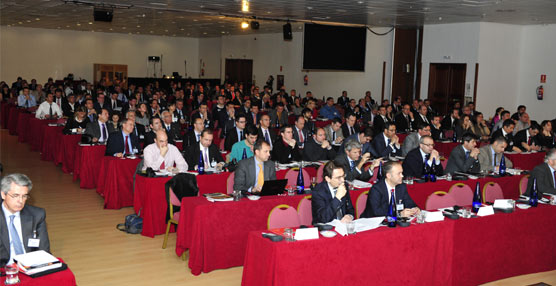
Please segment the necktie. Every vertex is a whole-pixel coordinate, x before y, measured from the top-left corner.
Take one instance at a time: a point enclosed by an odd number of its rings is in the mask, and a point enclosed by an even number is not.
[[[395,191],[396,190],[392,189],[390,191],[391,199],[393,197],[394,198],[394,202],[396,202],[395,197]]]
[[[269,144],[271,143],[270,140],[271,142],[268,131],[269,130],[265,130],[265,141],[269,143]]]
[[[354,132],[354,128],[352,127],[350,127],[350,135],[352,135],[356,132]]]
[[[429,159],[430,158],[430,154],[426,154],[424,160],[425,165],[426,163]]]
[[[165,162],[163,161],[160,166],[159,169],[160,170],[164,170],[165,168]]]
[[[556,187],[556,171],[554,171],[553,174],[554,182],[553,187]]]
[[[129,136],[125,136],[125,154],[131,154],[129,148]]]
[[[466,151],[465,154],[465,158],[468,159],[470,155],[470,151]]]
[[[170,126],[168,125],[166,126],[167,132],[170,132]]]
[[[14,221],[15,215],[10,215],[10,222],[9,231],[11,235],[14,249],[16,255],[23,254],[24,252],[22,244],[16,228],[14,224]]]
[[[391,139],[387,139],[387,145],[388,147],[391,143]]]
[[[332,142],[335,142],[336,136],[336,132],[334,131],[332,131]]]
[[[53,115],[52,105],[51,103],[49,106],[49,115],[51,119]]]
[[[299,139],[300,143],[303,143],[304,142],[303,133],[302,135],[302,130],[299,130]]]
[[[204,150],[204,155],[205,159],[204,157],[205,169],[206,169],[210,167],[210,165],[208,153],[208,149],[206,147]]]
[[[29,104],[29,100],[26,100],[26,103],[25,105],[28,109],[30,105]]]
[[[253,122],[256,126],[257,122],[256,119],[256,115],[253,113],[252,117],[253,115]]]
[[[89,118],[92,123],[94,116],[93,118],[93,114],[91,114],[90,113]]]
[[[531,145],[532,141],[532,137],[530,136],[529,135],[528,142],[528,143],[526,144]]]
[[[496,163],[497,155],[498,154],[494,153],[493,160],[493,166],[494,166],[498,165]]]
[[[336,218],[340,220],[342,219],[343,215],[342,207],[339,207],[337,211],[336,212]],[[334,196],[332,197],[335,198],[337,192],[337,188],[335,189],[333,189]]]
[[[201,141],[200,140],[200,136],[202,135],[198,134],[197,135],[197,142]]]
[[[264,183],[264,175],[263,164],[261,163],[262,164],[258,164],[259,168],[259,171],[257,177],[257,186],[262,187]]]
[[[113,100],[112,103],[112,109],[115,109],[116,107],[116,101]]]
[[[243,138],[243,131],[240,131],[240,136],[238,140],[239,141],[241,141]]]
[[[355,162],[354,161],[350,161],[350,170],[353,171],[355,167]]]
[[[104,123],[102,123],[102,137],[103,141],[106,141],[107,139],[107,132],[106,127]]]

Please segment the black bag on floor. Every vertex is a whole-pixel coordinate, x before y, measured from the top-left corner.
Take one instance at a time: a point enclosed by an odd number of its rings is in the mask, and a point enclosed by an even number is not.
[[[139,234],[142,232],[143,224],[143,220],[140,216],[140,210],[138,214],[131,214],[126,216],[125,219],[125,223],[118,224],[117,227],[120,231],[123,231],[127,233],[134,234]]]

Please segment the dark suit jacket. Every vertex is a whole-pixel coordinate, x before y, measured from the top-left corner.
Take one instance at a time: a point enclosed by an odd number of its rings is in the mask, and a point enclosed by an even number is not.
[[[509,133],[504,136],[507,140],[508,143],[506,148],[504,150],[509,152],[513,150],[514,142],[514,137],[512,133]],[[503,134],[502,127],[491,134],[491,138],[490,143],[491,145],[493,143],[495,138],[502,136],[503,136]]]
[[[337,218],[337,211],[341,209],[341,216],[349,214],[355,217],[354,208],[350,196],[349,191],[347,191],[345,196],[340,200],[332,196],[327,181],[317,184],[314,190],[312,190],[312,197],[311,202],[313,222],[311,223],[314,225],[318,223],[327,223]]]
[[[513,139],[514,144],[513,145],[519,148],[523,151],[527,150],[522,146],[522,142],[523,143],[527,144],[527,134],[526,134],[528,129],[523,129],[525,130],[521,130],[516,133]],[[532,144],[539,146],[540,144],[537,136],[530,136]]]
[[[246,112],[246,120],[248,125],[257,125],[260,119],[261,115],[262,114],[258,113],[256,115],[256,122],[253,121],[253,114],[252,112],[248,112],[247,114]]]
[[[401,156],[402,153],[401,148],[393,148],[389,145],[387,145],[383,134],[383,131],[375,136],[371,143],[372,150],[374,150],[376,154],[373,154],[374,157],[387,157],[389,154],[393,156]]]
[[[285,109],[281,114],[279,121],[280,126],[284,126],[284,125],[288,124],[288,114]],[[269,112],[269,113],[271,124],[273,127],[276,125],[277,117],[277,113],[275,109],[274,109]]]
[[[273,145],[275,144],[274,142],[276,141],[277,135],[273,128],[268,128],[268,131],[270,139],[271,140]],[[265,137],[261,128],[259,126],[258,131],[258,140],[265,140]]]
[[[86,128],[85,133],[93,137],[94,138],[100,138],[101,136],[101,130],[97,120],[93,121],[95,122],[90,122],[88,123]],[[111,123],[109,125],[107,121],[106,124],[107,134],[110,138],[110,134],[115,131],[116,131]]]
[[[382,116],[378,114],[374,117],[373,126],[373,131],[375,135],[383,133],[385,125],[385,121],[382,117]]]
[[[99,114],[101,113],[101,109],[107,109],[110,113],[112,110],[110,104],[109,104],[107,99],[105,99],[103,104],[102,105],[98,102],[95,102],[93,106],[93,107],[96,111],[98,115]]]
[[[323,148],[315,142],[314,138],[310,137],[306,142],[304,146],[303,155],[303,160],[313,162],[321,160],[333,160],[336,155],[336,153],[332,147],[330,150]]]
[[[196,144],[198,143],[197,138],[197,137],[194,130],[189,130],[185,135],[183,141],[184,151],[185,149],[185,147],[191,146]]]
[[[272,160],[276,162],[276,161],[283,164],[291,163],[293,161],[300,161],[302,157],[302,154],[297,144],[293,148],[287,144],[279,137],[274,143],[272,154]]]
[[[537,181],[537,188],[540,193],[547,194],[551,194],[556,195],[556,187],[554,184],[553,175],[552,177],[551,171],[547,163],[543,163],[536,166],[531,172],[531,176],[529,179],[527,189],[525,195],[529,196],[533,185],[534,177]],[[539,198],[541,196],[539,193]]]
[[[181,110],[181,116],[177,108],[174,112],[174,116],[178,118],[178,121],[182,119],[184,119],[187,123],[188,119],[187,113],[185,109],[185,108]]]
[[[457,171],[466,173],[469,172],[475,173],[480,171],[480,165],[479,160],[474,158],[470,156],[469,158],[465,159],[465,152],[463,148],[463,145],[459,145],[454,148],[450,154],[445,173],[449,173],[452,174]]]
[[[109,138],[107,142],[105,156],[112,156],[118,153],[123,153],[125,150],[125,144],[124,137],[121,131],[117,131],[110,133]],[[141,153],[141,149],[138,138],[132,132],[129,137],[131,141],[132,149],[137,149]],[[134,150],[129,150],[132,151]]]
[[[133,133],[138,137],[141,142],[142,140],[143,142],[146,131],[145,133],[145,127],[141,124],[136,123],[134,129],[132,133]],[[143,139],[141,138],[142,136],[143,138]],[[170,143],[170,138],[169,141]],[[173,144],[172,142],[171,144]],[[147,146],[146,144],[145,146]],[[173,143],[173,140],[172,141]]]
[[[408,114],[407,118],[408,116],[407,121],[403,113],[400,113],[395,116],[395,122],[396,128],[398,132],[405,132],[409,131],[412,127],[413,126],[412,123],[411,118]]]
[[[239,161],[236,169],[234,173],[235,174],[234,183],[234,190],[247,190],[250,188],[255,186],[257,181],[257,177],[255,165],[255,156]],[[276,174],[275,163],[269,160],[263,163],[263,167],[264,181],[272,180],[276,180]]]
[[[441,129],[444,130],[452,130],[457,126],[459,125],[459,121],[458,119],[454,120],[454,123],[452,124],[450,115],[449,115],[445,117],[444,118],[441,122]]]
[[[423,174],[424,160],[421,154],[419,146],[408,153],[405,158],[402,165],[403,169],[403,174],[405,177],[410,176],[418,178],[422,177]],[[439,164],[437,165],[432,165],[435,169],[437,177],[443,175],[443,168],[441,162],[434,162]]]
[[[83,121],[81,122],[77,122],[74,117],[70,117],[72,118],[69,118],[63,130],[63,134],[70,134],[72,133],[71,129],[78,128],[86,128],[89,123],[90,122],[88,117],[85,117]]]
[[[154,131],[150,130],[152,131],[147,132],[144,137],[144,144],[143,144],[145,147],[153,143],[154,143],[154,139],[156,139],[156,135]],[[175,141],[167,134],[168,138],[168,143],[170,144],[175,145]],[[187,145],[183,145],[185,149],[185,147]]]
[[[69,103],[67,102],[63,102],[62,107],[63,115],[69,118],[71,118],[74,116],[74,112],[75,110],[79,105],[77,102],[75,103],[73,109],[71,107]]]
[[[352,181],[355,179],[360,180],[366,182],[370,180],[372,176],[369,172],[370,171],[361,170],[361,172],[357,171],[356,167],[360,161],[360,160],[355,161],[354,165],[355,165],[354,169],[352,171],[349,161],[347,157],[347,154],[343,153],[342,154],[338,154],[334,160],[334,162],[342,166],[344,170],[346,176],[346,180],[348,181]]]
[[[204,122],[205,128],[209,128],[212,129],[213,127],[213,122],[212,116],[209,111],[208,113],[207,111],[207,118],[204,119]],[[191,121],[192,125],[194,123],[196,118],[200,118],[201,117],[199,112],[196,112],[191,115]]]
[[[423,125],[430,125],[431,119],[430,121],[430,117],[427,116],[428,123],[423,120],[420,113],[416,113],[418,114],[414,115],[414,126]]]
[[[169,132],[166,125],[163,121],[162,123],[162,127],[166,132],[168,136],[168,138],[172,138],[174,140],[179,140],[183,139],[182,135],[181,134],[181,124],[180,124],[176,122],[171,123],[169,127]]]
[[[359,142],[359,137],[358,139],[359,134],[357,133],[355,134],[350,136],[346,138],[345,139],[340,146],[338,150],[338,152],[343,154],[345,150],[345,144],[349,141],[355,140],[355,141]],[[372,143],[368,142],[362,145],[362,147],[361,154],[370,153],[371,153],[372,156],[375,156],[377,153],[371,145],[371,144]]]
[[[357,124],[358,123],[354,124],[353,129],[354,133],[350,133],[349,129],[346,123],[345,123],[341,125],[342,134],[347,137],[348,137],[354,134],[358,134],[360,130],[359,129],[357,125]]]
[[[293,131],[293,137],[297,143],[298,146],[301,146],[300,141],[299,135],[298,131],[299,132],[295,126],[292,127]],[[304,140],[303,144],[305,144],[309,138],[308,134],[306,129],[302,129],[301,131],[303,135]]]
[[[431,125],[431,135],[435,141],[440,140],[441,135],[442,131]]]
[[[184,156],[188,164],[190,171],[193,171],[195,166],[199,164],[200,151],[200,147],[198,143],[189,146],[185,149]],[[215,144],[211,144],[208,149],[209,149],[209,163],[214,159],[217,163],[224,162],[224,161],[219,151],[217,146]]]
[[[46,223],[45,220],[45,210],[41,208],[28,205],[25,205],[20,213],[21,225],[21,232],[22,243],[26,252],[38,250],[44,250],[50,253],[50,246]],[[10,247],[9,232],[4,213],[1,209],[0,212],[0,267],[4,267],[10,257]],[[37,237],[40,241],[38,248],[32,248],[28,247],[28,242],[29,238],[33,238],[33,231],[36,231]],[[4,203],[1,199],[0,203]]]
[[[361,216],[367,218],[371,217],[386,216],[388,212],[389,204],[387,187],[385,181],[381,180],[380,182],[372,186],[368,196],[365,210]],[[417,206],[408,193],[406,184],[401,184],[396,186],[394,191],[395,195],[396,203],[401,200],[405,208],[412,208]]]
[[[349,104],[350,100],[349,97],[346,97],[340,96],[337,101],[337,104],[343,107]]]
[[[238,136],[237,129],[234,127],[227,131],[227,134],[225,139],[224,148],[227,151],[231,151],[232,145],[240,141],[245,139],[245,135],[246,130],[244,128],[243,133],[243,137],[238,139]]]

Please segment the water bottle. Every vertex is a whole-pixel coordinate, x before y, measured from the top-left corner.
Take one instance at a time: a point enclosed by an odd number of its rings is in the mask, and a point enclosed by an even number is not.
[[[382,180],[384,176],[383,175],[382,166],[382,162],[380,162],[379,165],[377,172],[377,179],[375,183],[377,183],[381,180]]]
[[[423,170],[422,177],[426,183],[427,182],[428,182],[430,178],[430,169],[427,163],[428,162],[424,162],[423,166]]]
[[[480,183],[478,182],[477,181],[472,203],[472,208],[473,212],[477,213],[482,204],[481,201]]]
[[[198,172],[200,175],[205,174],[204,163],[203,155],[201,151],[199,155]]]
[[[452,140],[452,142],[456,143],[457,141],[457,133],[454,129]]]
[[[387,217],[388,227],[396,227],[397,216],[396,207],[394,199],[394,195],[392,195],[390,200]]]
[[[436,182],[437,179],[436,174],[435,166],[436,166],[435,158],[432,159],[432,164],[430,168],[430,182]]]
[[[506,170],[505,157],[506,156],[502,155],[499,166],[499,175],[501,176],[505,176],[506,174]]]
[[[538,205],[538,190],[536,178],[534,178],[533,181],[532,190],[531,188],[530,194],[529,205],[533,207],[537,207]]]
[[[244,159],[247,159],[246,148],[243,149],[242,160]]]
[[[304,192],[304,182],[303,171],[302,167],[303,163],[302,161],[299,166],[299,170],[297,180],[297,193],[299,194],[303,194]]]

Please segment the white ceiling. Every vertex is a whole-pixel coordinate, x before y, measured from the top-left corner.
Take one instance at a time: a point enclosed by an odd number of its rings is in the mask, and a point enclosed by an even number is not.
[[[293,31],[302,30],[303,21],[315,21],[367,25],[371,27],[417,27],[425,24],[471,22],[481,21],[523,25],[556,23],[556,0],[550,0],[371,0],[253,0],[249,1],[250,12],[246,13],[241,12],[241,0],[213,0],[209,1],[195,0],[121,0],[104,2],[96,0],[74,0],[85,4],[77,4],[59,0],[0,0],[0,24],[10,26],[120,33],[144,34],[187,37],[213,37],[239,34],[281,32],[282,26],[288,18],[292,23]],[[99,6],[103,4],[122,6],[114,9],[114,20],[110,23],[93,21],[93,5]],[[259,31],[243,30],[238,27],[243,17],[250,20],[254,17],[261,23]]]

